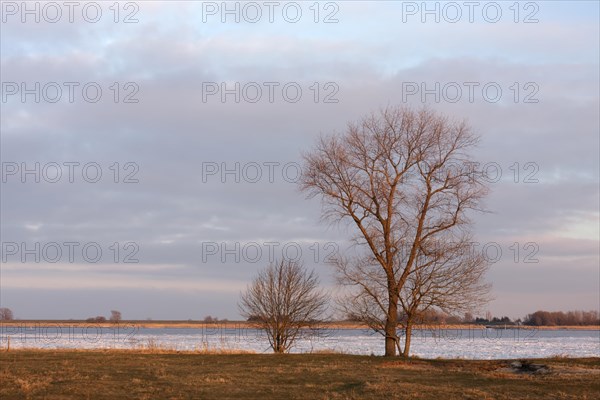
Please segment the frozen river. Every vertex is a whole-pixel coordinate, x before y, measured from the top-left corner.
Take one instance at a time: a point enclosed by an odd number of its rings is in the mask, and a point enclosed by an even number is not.
[[[125,349],[157,346],[177,350],[219,349],[228,350],[248,350],[260,353],[270,353],[267,338],[259,331],[244,327],[233,328],[219,325],[208,325],[196,328],[141,328],[137,326],[124,324],[114,327],[63,325],[44,326],[37,324],[25,324],[18,326],[2,326],[0,334],[0,348],[5,349],[10,341],[10,348],[71,348],[94,349],[116,348]],[[433,328],[414,331],[410,354],[425,358],[501,359],[508,358],[534,358],[560,355],[575,357],[600,357],[600,330],[535,330],[513,329],[447,329]],[[353,354],[374,355],[383,355],[383,336],[360,329],[329,329],[315,332],[305,332],[294,348],[293,352],[310,352],[330,350]]]

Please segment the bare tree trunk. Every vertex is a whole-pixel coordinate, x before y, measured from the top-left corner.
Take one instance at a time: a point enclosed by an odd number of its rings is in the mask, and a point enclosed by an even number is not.
[[[397,296],[391,295],[390,296],[386,321],[385,330],[385,357],[391,357],[396,356],[397,340],[398,342],[397,331],[397,304],[398,300]]]
[[[402,354],[403,357],[407,357],[409,356],[411,341],[412,331],[413,325],[412,321],[408,320],[406,324],[405,335],[405,339],[404,350]]]

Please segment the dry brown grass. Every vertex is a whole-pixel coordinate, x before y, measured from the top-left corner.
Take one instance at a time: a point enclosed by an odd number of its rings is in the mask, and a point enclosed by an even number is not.
[[[600,389],[600,358],[572,359],[560,358],[537,360],[536,362],[547,364],[550,372],[543,374],[518,373],[510,369],[510,362],[505,360],[489,361],[402,359],[334,354],[295,354],[291,355],[215,353],[210,349],[186,352],[174,351],[151,344],[144,350],[98,350],[90,351],[20,350],[0,353],[0,399],[114,399],[118,398],[137,399],[308,399],[500,399],[595,399]]]

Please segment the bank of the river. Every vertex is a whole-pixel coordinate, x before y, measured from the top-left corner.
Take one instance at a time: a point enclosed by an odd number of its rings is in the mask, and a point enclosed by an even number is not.
[[[256,326],[247,321],[222,321],[209,323],[202,321],[159,321],[137,320],[131,320],[129,321],[120,321],[118,324],[123,326],[134,325],[139,328],[169,328],[204,329],[217,326],[224,329],[245,328],[250,328]],[[461,329],[468,330],[492,328],[493,329],[517,329],[552,330],[600,330],[600,326],[596,325],[588,326],[534,326],[463,324],[423,324],[421,325],[415,325],[414,329]],[[90,322],[79,320],[15,320],[0,322],[0,326],[13,327],[38,325],[39,326],[61,326],[84,327],[93,326],[105,328],[112,328],[116,324],[112,322]],[[344,321],[340,322],[324,322],[319,327],[331,329],[368,329],[367,325]]]

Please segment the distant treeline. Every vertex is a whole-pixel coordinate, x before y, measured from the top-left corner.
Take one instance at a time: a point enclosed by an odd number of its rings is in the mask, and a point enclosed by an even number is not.
[[[506,316],[500,317],[494,317],[488,312],[485,317],[474,317],[471,313],[467,313],[463,316],[448,315],[438,310],[431,309],[421,314],[418,323],[425,324],[470,324],[493,325],[516,325],[539,326],[581,326],[600,325],[600,313],[597,311],[570,311],[566,312],[560,311],[549,312],[540,310],[521,318],[514,320]],[[399,322],[404,322],[406,318],[403,314],[399,314]],[[352,315],[348,319],[353,320]]]
[[[572,311],[566,312],[558,311],[554,312],[542,311],[537,311],[532,314],[527,315],[523,321],[523,325],[538,326],[575,326],[600,325],[600,317],[598,311]]]
[[[552,312],[540,310],[528,315],[521,319],[511,320],[508,316],[498,317],[493,317],[489,311],[485,317],[474,317],[471,313],[467,313],[463,316],[449,315],[438,310],[430,309],[420,315],[420,318],[416,322],[420,324],[470,324],[493,325],[516,325],[539,326],[600,326],[600,313],[597,311],[554,311]],[[100,316],[89,318],[85,322],[94,322],[98,323],[107,322],[117,322],[122,320],[121,313],[112,309],[110,318]],[[14,320],[13,312],[8,308],[0,308],[0,321],[9,321]],[[208,315],[202,321],[206,323],[228,322],[228,319],[221,319]],[[350,314],[345,320],[350,321],[359,322],[359,319]],[[405,322],[406,317],[400,313],[398,319],[400,323]],[[250,317],[247,321],[254,322],[260,319],[256,317]]]

